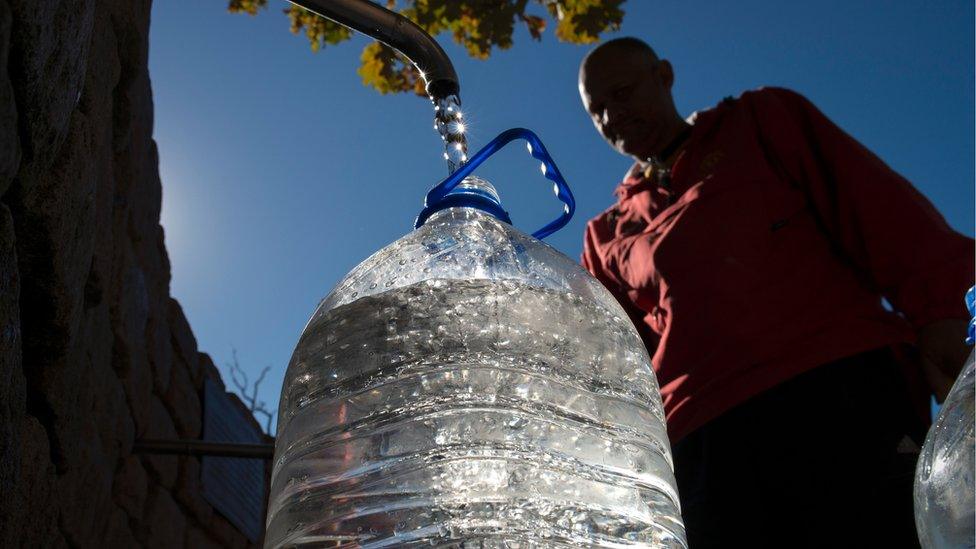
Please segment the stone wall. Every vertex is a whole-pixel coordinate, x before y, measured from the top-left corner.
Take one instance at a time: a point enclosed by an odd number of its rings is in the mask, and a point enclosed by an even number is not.
[[[169,296],[170,269],[159,219],[161,200],[157,147],[152,138],[153,110],[147,63],[150,0],[0,0],[0,547],[247,547],[247,539],[200,496],[200,460],[188,457],[133,455],[135,438],[198,438],[201,434],[201,389],[204,376],[220,377],[209,358],[200,352],[180,305]]]

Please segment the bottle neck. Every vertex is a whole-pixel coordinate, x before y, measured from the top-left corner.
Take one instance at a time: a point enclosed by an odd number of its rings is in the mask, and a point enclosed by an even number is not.
[[[443,205],[430,213],[422,222],[427,223],[433,221],[442,221],[448,219],[459,219],[457,218],[470,219],[485,216],[491,217],[497,219],[511,225],[511,220],[507,213],[499,206],[495,206],[496,211],[490,211],[483,207],[460,203],[462,204]]]
[[[432,204],[428,204],[421,212],[417,218],[415,226],[419,227],[437,213],[444,210],[457,208],[478,210],[494,217],[506,223],[511,224],[511,220],[508,214],[502,207],[497,193],[492,185],[486,181],[475,176],[468,176],[455,189]]]

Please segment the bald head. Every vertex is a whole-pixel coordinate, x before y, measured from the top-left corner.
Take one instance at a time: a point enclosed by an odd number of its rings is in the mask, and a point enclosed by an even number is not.
[[[616,58],[625,57],[638,62],[642,61],[648,65],[656,63],[659,59],[654,50],[645,41],[632,37],[621,37],[604,42],[589,52],[583,59],[580,65],[581,74],[592,64],[600,63],[608,58]]]
[[[661,152],[687,125],[677,113],[671,94],[674,76],[670,62],[659,58],[651,47],[639,38],[626,37],[607,41],[591,51],[581,62],[579,74],[579,88],[582,101],[596,128],[614,149],[643,162]]]

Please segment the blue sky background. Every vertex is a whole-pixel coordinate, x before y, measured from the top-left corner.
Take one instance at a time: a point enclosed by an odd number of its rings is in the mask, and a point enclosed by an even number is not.
[[[271,0],[269,9],[256,17],[226,13],[226,0],[156,0],[152,15],[150,57],[163,192],[162,222],[172,265],[172,293],[182,304],[202,349],[223,369],[236,347],[242,366],[253,375],[270,365],[271,369],[260,396],[275,408],[286,365],[308,316],[336,282],[364,258],[409,231],[427,189],[446,175],[440,139],[432,129],[432,110],[427,100],[411,95],[382,96],[362,85],[356,72],[364,37],[312,54],[304,37],[289,34],[284,1]],[[829,116],[918,186],[958,231],[974,234],[974,9],[973,2],[865,1],[796,2],[629,0],[622,30],[609,36],[633,35],[645,39],[676,67],[674,97],[682,114],[714,105],[724,97],[765,85],[788,86],[806,95]],[[445,35],[440,38],[458,70],[473,151],[507,127],[526,126],[539,134],[575,192],[579,207],[572,223],[547,241],[575,259],[579,255],[584,222],[610,204],[614,185],[630,164],[601,141],[580,106],[576,85],[577,66],[588,47],[559,43],[549,29],[539,44],[519,29],[512,50],[498,51],[487,61],[472,60]],[[557,215],[560,207],[522,145],[496,154],[479,174],[494,182],[516,225],[530,233]]]

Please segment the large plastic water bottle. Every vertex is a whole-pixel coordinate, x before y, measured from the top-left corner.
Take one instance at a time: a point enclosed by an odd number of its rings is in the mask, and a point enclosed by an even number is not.
[[[922,546],[927,549],[959,549],[976,547],[976,511],[974,470],[976,466],[974,426],[974,398],[976,391],[976,356],[971,353],[959,376],[953,385],[924,443],[917,466],[914,493],[916,526]],[[967,303],[971,315],[976,314],[974,310],[974,289],[967,294]],[[975,318],[970,322],[968,343],[973,344]]]
[[[265,547],[686,547],[659,391],[645,348],[626,314],[602,285],[566,256],[484,211],[502,211],[493,186],[470,176],[436,208],[422,226],[365,260],[345,277],[318,307],[307,325],[290,362],[282,390]]]

